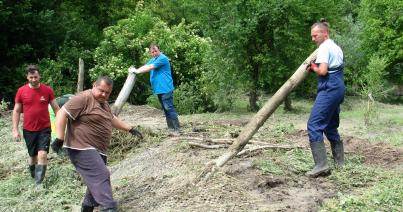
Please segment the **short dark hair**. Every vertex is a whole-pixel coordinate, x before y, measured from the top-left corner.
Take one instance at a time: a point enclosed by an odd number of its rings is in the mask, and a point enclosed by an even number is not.
[[[327,22],[325,18],[321,18],[320,21],[317,22],[312,25],[311,28],[312,29],[316,27],[318,27],[320,29],[329,33],[329,23]]]
[[[36,72],[40,73],[39,72],[39,67],[36,65],[31,64],[27,66],[26,69],[26,74],[28,75],[29,73],[34,74]]]
[[[100,85],[100,84],[102,81],[106,83],[107,85],[112,86],[113,86],[113,80],[107,76],[99,76],[96,81],[95,83],[96,85]]]
[[[155,48],[155,47],[159,49],[158,45],[156,43],[152,43],[149,45],[149,49],[151,49]]]

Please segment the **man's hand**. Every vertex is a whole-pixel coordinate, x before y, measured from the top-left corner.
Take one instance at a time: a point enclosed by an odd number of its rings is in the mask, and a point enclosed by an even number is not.
[[[128,70],[130,72],[128,73],[133,73],[138,74],[137,70],[134,66],[130,66]]]
[[[56,138],[55,138],[53,142],[52,141],[51,146],[52,150],[58,154],[60,153],[58,152],[61,152],[63,145],[64,141],[60,139]]]
[[[13,139],[17,142],[21,141],[21,137],[18,131],[19,130],[13,130]]]
[[[315,63],[311,63],[309,66],[309,70],[313,71],[314,73],[315,71],[318,67]]]
[[[143,135],[137,130],[133,127],[133,129],[132,127],[129,131],[132,135],[141,138],[139,139],[143,139]]]

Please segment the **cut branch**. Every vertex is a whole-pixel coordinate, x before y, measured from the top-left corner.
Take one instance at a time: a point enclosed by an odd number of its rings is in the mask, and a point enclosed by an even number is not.
[[[209,145],[193,142],[189,142],[187,143],[191,146],[193,146],[209,149],[214,149],[225,148],[229,146],[227,145]]]
[[[268,149],[292,149],[301,148],[303,149],[308,147],[303,146],[299,146],[281,145],[266,145],[264,146],[258,146],[253,148],[247,149],[245,149],[236,154],[238,155],[236,156],[240,156],[249,153],[259,150]]]

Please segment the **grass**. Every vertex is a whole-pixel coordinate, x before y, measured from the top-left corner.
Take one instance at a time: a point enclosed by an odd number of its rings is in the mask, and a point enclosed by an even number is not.
[[[402,211],[403,205],[403,175],[399,172],[391,172],[385,173],[380,176],[385,177],[379,181],[374,185],[361,190],[360,194],[347,194],[339,193],[338,198],[326,202],[320,211]]]
[[[45,191],[37,191],[31,178],[28,173],[26,160],[27,156],[25,144],[13,142],[11,135],[11,117],[0,117],[0,143],[2,147],[0,151],[0,211],[71,211],[73,207],[79,205],[84,194],[85,186],[68,159],[59,157],[52,153],[49,156],[49,164],[44,183]],[[401,166],[394,169],[380,168],[363,163],[363,158],[359,155],[347,154],[346,163],[343,169],[336,169],[325,179],[337,186],[339,192],[336,198],[324,201],[321,211],[401,211],[403,199],[403,178]],[[365,105],[363,101],[347,97],[342,107],[340,132],[344,135],[354,136],[373,142],[381,141],[387,144],[399,147],[403,146],[403,106],[377,103],[377,115],[370,125],[364,125]],[[287,112],[280,108],[266,122],[254,137],[254,139],[275,143],[283,143],[289,134],[304,128],[314,100],[293,99],[294,111]],[[220,138],[225,137],[232,133],[239,133],[243,126],[226,124],[226,121],[245,122],[256,114],[246,111],[246,100],[239,99],[236,104],[234,111],[222,113],[212,113],[185,115],[180,117],[185,133],[202,123],[207,133],[213,138]],[[285,150],[271,149],[264,151],[265,159],[256,160],[253,165],[264,174],[301,176],[312,168],[313,160],[309,150],[299,149]],[[147,142],[132,138],[130,134],[114,131],[109,160],[111,165],[118,163],[129,155],[137,153],[150,146],[157,144],[163,140],[164,136],[147,129],[141,129]],[[183,142],[176,150],[180,152],[186,152],[190,147]],[[333,168],[330,152],[328,158]]]

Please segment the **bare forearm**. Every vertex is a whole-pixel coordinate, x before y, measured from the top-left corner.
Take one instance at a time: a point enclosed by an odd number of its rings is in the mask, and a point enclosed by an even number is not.
[[[130,125],[125,122],[121,120],[116,117],[115,116],[112,120],[112,126],[117,129],[128,131],[132,128]]]
[[[150,72],[153,68],[154,70],[154,65],[145,65],[141,66],[141,67],[137,69],[136,73],[138,74]]]
[[[12,128],[14,132],[15,130],[18,131],[18,127],[20,119],[20,113],[21,112],[13,111],[12,120]]]
[[[56,133],[56,137],[62,140],[64,140],[65,134],[65,130],[67,122],[67,113],[63,110],[62,109],[57,112],[55,123]]]

